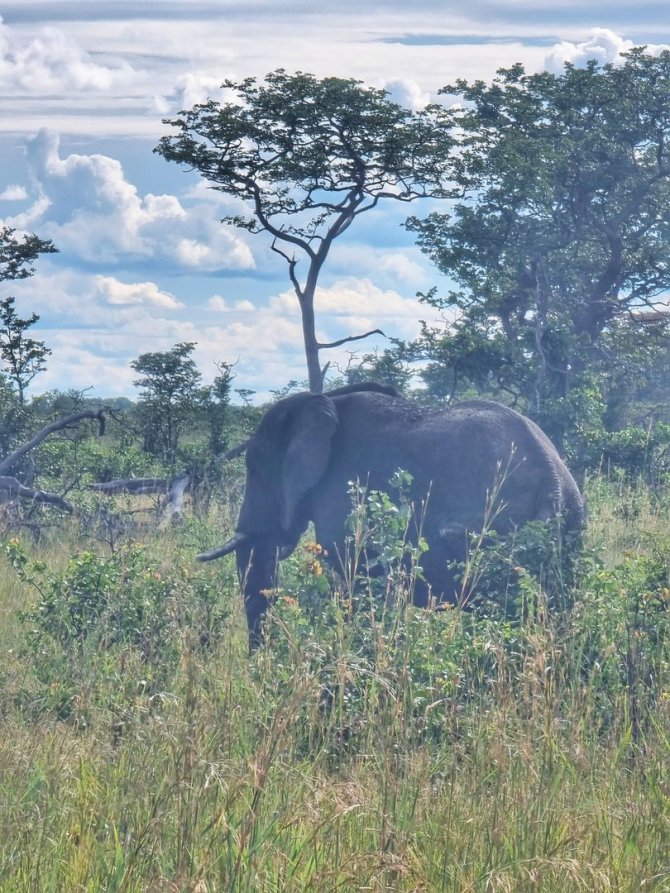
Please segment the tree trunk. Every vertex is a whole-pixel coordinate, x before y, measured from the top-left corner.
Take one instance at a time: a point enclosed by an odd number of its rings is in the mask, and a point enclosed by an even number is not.
[[[309,388],[312,393],[321,394],[323,390],[323,376],[319,359],[319,348],[315,330],[315,324],[314,301],[316,285],[316,277],[310,272],[307,284],[299,297],[302,321],[303,338],[308,374]]]

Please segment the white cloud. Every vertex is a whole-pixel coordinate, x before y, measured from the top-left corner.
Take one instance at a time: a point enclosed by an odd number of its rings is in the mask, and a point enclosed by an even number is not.
[[[177,309],[184,306],[170,294],[160,290],[156,284],[152,282],[126,283],[112,277],[99,275],[95,277],[98,292],[109,305],[130,306],[149,306],[162,307],[168,309]]]
[[[28,199],[28,194],[26,190],[23,186],[13,184],[6,187],[0,194],[0,200],[11,201],[16,201]]]
[[[595,60],[601,65],[610,62],[617,62],[623,53],[631,49],[635,45],[632,41],[624,39],[609,29],[601,28],[592,29],[591,36],[586,40],[579,43],[564,41],[555,46],[546,59],[546,69],[551,72],[562,74],[564,63],[568,62],[578,67],[583,67],[591,60]]]
[[[390,93],[390,98],[402,106],[417,111],[423,108],[429,103],[431,98],[429,93],[422,89],[419,83],[415,80],[408,78],[397,78],[388,80],[382,82],[382,87]]]
[[[256,312],[257,308],[250,300],[239,300],[231,304],[222,297],[218,295],[214,295],[208,299],[207,305],[210,309],[219,312],[242,312],[247,313],[252,312]]]
[[[397,252],[395,253],[386,253],[382,254],[378,261],[380,269],[409,286],[414,285],[420,285],[426,281],[426,272],[425,268],[405,255]]]
[[[223,227],[209,206],[204,210],[197,206],[186,209],[174,195],[139,194],[137,188],[126,180],[120,161],[101,154],[84,155],[72,153],[61,159],[58,135],[42,129],[27,145],[28,160],[39,189],[39,199],[29,211],[13,219],[13,225],[39,229],[41,236],[52,238],[59,249],[88,263],[98,265],[143,260],[159,260],[170,266],[196,267],[206,272],[220,269],[247,270],[254,267],[253,255],[245,241],[230,227]]]
[[[414,297],[409,298],[391,289],[382,289],[369,279],[356,279],[352,277],[338,280],[330,286],[316,288],[315,307],[318,327],[327,329],[335,327],[339,330],[344,325],[352,330],[346,333],[354,336],[361,333],[354,330],[357,325],[366,328],[384,326],[386,334],[401,337],[414,337],[419,333],[419,319],[439,318],[430,308],[422,304]],[[268,307],[270,312],[289,317],[298,317],[299,310],[295,295],[290,289],[270,299]],[[331,339],[336,341],[341,335],[334,334]],[[331,340],[330,333],[325,340]]]
[[[176,108],[181,109],[189,109],[194,105],[204,103],[210,98],[221,102],[226,101],[234,101],[236,94],[229,90],[222,89],[221,85],[223,78],[207,72],[190,72],[178,78],[175,87]]]
[[[34,95],[56,94],[60,95],[75,92],[108,92],[114,88],[125,86],[144,78],[142,73],[135,70],[125,61],[118,59],[102,65],[60,30],[53,27],[42,28],[33,38],[22,39],[16,30],[3,24],[0,18],[0,86],[5,90],[18,90]]]
[[[404,246],[392,247],[366,244],[366,238],[373,238],[379,243],[385,235],[391,246],[398,238],[399,222],[406,217],[407,212],[401,208],[397,218],[389,214],[383,215],[381,208],[372,212],[364,222],[361,217],[361,222],[366,228],[360,228],[356,232],[359,241],[334,246],[332,254],[328,261],[330,273],[343,278],[349,276],[351,271],[355,270],[358,277],[369,278],[393,287],[403,286],[413,291],[424,286],[429,278],[429,263],[424,259],[417,248]],[[430,273],[431,282],[435,273]]]

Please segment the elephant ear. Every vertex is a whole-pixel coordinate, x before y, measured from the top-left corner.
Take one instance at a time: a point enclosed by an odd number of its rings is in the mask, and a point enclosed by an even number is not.
[[[287,531],[291,529],[298,504],[307,491],[316,485],[326,469],[330,458],[331,441],[338,423],[337,411],[333,400],[324,395],[311,395],[296,411],[292,423],[292,429],[282,468],[282,501],[281,524],[283,529]]]

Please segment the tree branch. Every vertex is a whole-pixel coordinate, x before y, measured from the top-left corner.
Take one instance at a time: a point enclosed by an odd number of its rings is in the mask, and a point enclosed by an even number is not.
[[[73,505],[60,496],[46,491],[33,489],[22,485],[16,478],[8,476],[0,476],[0,503],[11,502],[18,498],[30,500],[37,503],[45,503],[57,506],[70,513],[74,513],[75,509]]]
[[[276,246],[277,238],[276,236],[271,245],[271,250],[280,255],[287,262],[289,270],[289,278],[300,301],[302,301],[303,295],[304,294],[296,275],[295,274],[295,270],[297,263],[296,257],[291,257],[286,253]]]
[[[246,182],[252,194],[254,205],[254,210],[262,228],[268,232],[276,239],[287,242],[296,246],[305,251],[309,258],[314,259],[314,252],[310,245],[304,240],[285,231],[272,224],[266,215],[263,207],[260,189],[257,183],[253,179]]]
[[[0,475],[10,470],[20,459],[37,446],[53,433],[75,426],[85,419],[97,420],[99,424],[99,436],[105,435],[105,421],[104,410],[97,411],[91,410],[84,410],[59,419],[42,428],[33,438],[0,462]]]
[[[360,335],[350,336],[328,343],[318,342],[317,345],[318,349],[325,349],[338,347],[346,343],[363,339],[368,337],[374,334],[378,334],[387,337],[383,331],[379,329],[375,329]]]

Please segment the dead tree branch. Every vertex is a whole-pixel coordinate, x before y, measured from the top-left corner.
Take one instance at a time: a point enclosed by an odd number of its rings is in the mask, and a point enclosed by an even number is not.
[[[101,437],[105,432],[105,418],[103,410],[84,410],[61,418],[45,426],[30,440],[24,444],[0,462],[0,475],[4,474],[14,466],[29,452],[40,444],[48,437],[55,432],[74,427],[84,420],[96,420],[99,424],[99,433]]]
[[[187,489],[191,482],[191,474],[184,471],[169,479],[159,478],[124,479],[89,484],[87,488],[108,496],[120,493],[126,493],[134,495],[164,495],[166,499],[161,526],[182,515],[184,498]]]
[[[167,493],[172,479],[158,478],[142,478],[140,479],[122,479],[99,483],[94,483],[88,484],[88,489],[94,490],[105,495],[110,495],[118,493],[128,493],[136,495],[147,494],[158,494]]]
[[[42,490],[38,490],[22,485],[16,478],[8,476],[0,476],[0,503],[12,502],[18,499],[27,499],[37,503],[44,503],[53,505],[63,509],[69,513],[75,513],[75,507],[61,496]]]

